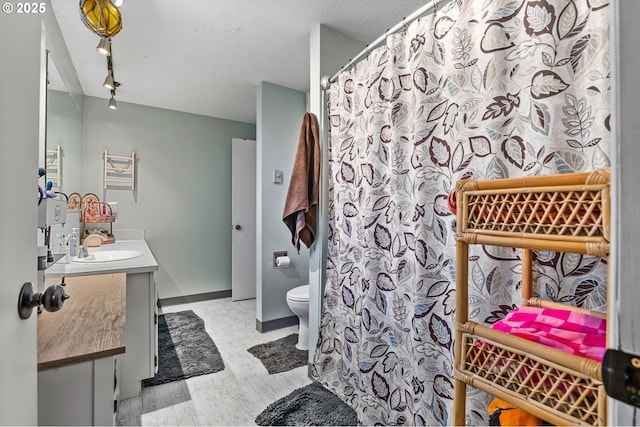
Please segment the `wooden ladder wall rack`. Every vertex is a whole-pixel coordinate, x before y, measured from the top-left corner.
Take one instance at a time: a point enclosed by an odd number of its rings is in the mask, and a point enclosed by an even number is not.
[[[61,156],[62,152],[62,148],[59,144],[54,150],[47,150],[46,155],[46,168],[47,180],[52,182],[54,189],[58,189],[61,187],[62,169]]]
[[[125,187],[135,190],[135,151],[128,157],[110,155],[106,149],[103,154],[104,162],[104,172],[103,181],[105,190],[110,187]]]

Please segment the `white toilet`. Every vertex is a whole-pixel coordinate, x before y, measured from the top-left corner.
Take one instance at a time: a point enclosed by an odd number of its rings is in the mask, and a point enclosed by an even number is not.
[[[300,350],[308,350],[308,339],[309,303],[309,285],[307,284],[292,289],[287,292],[286,299],[288,305],[291,311],[298,316],[299,320],[298,342],[295,347]]]

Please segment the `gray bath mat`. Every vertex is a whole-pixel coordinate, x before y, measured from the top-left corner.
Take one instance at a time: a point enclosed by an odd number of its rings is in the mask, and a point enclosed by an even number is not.
[[[293,392],[269,405],[255,420],[256,424],[263,426],[357,426],[357,419],[356,412],[336,395],[318,383],[314,382]]]
[[[204,327],[204,321],[192,311],[188,310],[180,312],[166,314],[158,316],[158,356],[159,362],[158,373],[152,378],[143,380],[143,386],[147,387],[220,371],[224,370],[224,364],[216,346]]]
[[[290,370],[307,364],[308,356],[308,351],[298,350],[295,346],[298,340],[298,334],[293,334],[278,340],[254,346],[246,350],[262,361],[269,374],[274,374]]]

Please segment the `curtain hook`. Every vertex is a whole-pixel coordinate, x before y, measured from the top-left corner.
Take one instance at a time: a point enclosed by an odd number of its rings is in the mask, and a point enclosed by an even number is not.
[[[406,21],[406,17],[403,17],[402,22],[404,34],[406,35],[408,28],[408,23]]]

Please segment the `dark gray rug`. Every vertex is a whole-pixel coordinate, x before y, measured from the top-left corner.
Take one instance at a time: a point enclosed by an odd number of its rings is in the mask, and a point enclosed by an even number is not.
[[[224,370],[224,364],[216,346],[204,327],[204,321],[192,311],[188,310],[180,312],[163,314],[158,316],[158,356],[159,362],[158,373],[152,378],[143,380],[143,386],[147,387],[220,371]]]
[[[254,346],[246,350],[262,361],[269,374],[274,374],[290,370],[300,366],[305,366],[308,362],[308,351],[298,350],[295,346],[298,339],[298,334],[293,334],[278,340]]]
[[[357,419],[356,412],[336,395],[318,383],[314,382],[293,392],[269,405],[255,420],[256,424],[262,426],[357,426]]]

